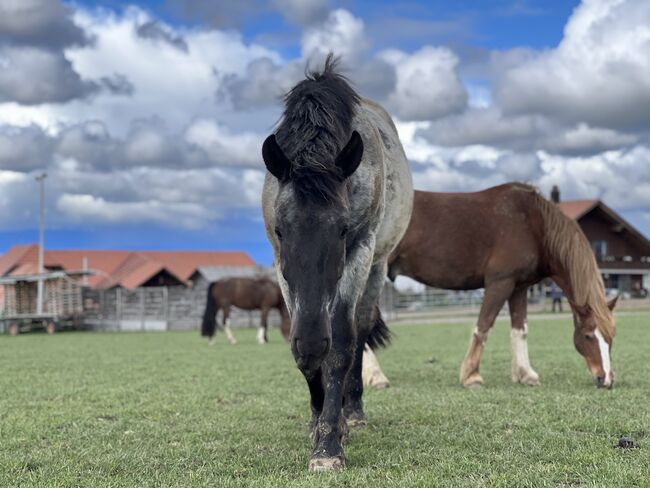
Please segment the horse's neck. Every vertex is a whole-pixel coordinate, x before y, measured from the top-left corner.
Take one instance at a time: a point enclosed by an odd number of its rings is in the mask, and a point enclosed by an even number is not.
[[[570,271],[561,266],[560,266],[551,277],[551,278],[562,290],[568,299],[569,303],[574,303],[574,293],[572,285],[573,282],[570,275]]]

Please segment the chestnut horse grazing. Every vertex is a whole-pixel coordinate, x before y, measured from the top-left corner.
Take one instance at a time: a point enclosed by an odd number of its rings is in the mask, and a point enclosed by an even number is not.
[[[289,316],[279,285],[268,278],[233,277],[221,279],[210,284],[208,288],[208,296],[202,324],[202,336],[209,337],[212,346],[216,330],[216,313],[221,309],[223,313],[223,322],[224,330],[231,344],[235,345],[236,341],[230,327],[230,307],[234,306],[244,310],[261,310],[261,322],[257,337],[260,344],[267,343],[268,314],[273,307],[280,312],[282,318],[281,333],[288,342],[290,324]]]
[[[459,290],[486,288],[478,322],[471,338],[469,349],[461,367],[460,380],[465,387],[484,383],[478,370],[485,341],[497,315],[507,299],[511,318],[512,381],[535,386],[539,382],[538,374],[530,367],[527,342],[527,288],[550,276],[565,292],[574,313],[574,343],[577,350],[584,358],[597,386],[611,388],[614,376],[611,365],[610,354],[615,328],[612,310],[617,300],[607,303],[602,279],[591,246],[577,223],[565,215],[533,187],[524,184],[510,183],[474,193],[435,193],[415,191],[412,217],[407,232],[390,258],[389,273],[391,280],[401,273],[432,287]]]
[[[340,470],[344,467],[345,459],[341,441],[348,426],[366,424],[362,400],[362,354],[367,341],[371,348],[386,340],[388,332],[378,313],[377,303],[386,275],[388,258],[406,230],[411,212],[413,193],[409,167],[395,127],[389,115],[374,102],[360,98],[335,68],[336,64],[329,55],[322,72],[311,73],[285,96],[285,110],[276,133],[265,140],[262,151],[267,170],[263,193],[263,209],[266,231],[273,247],[277,274],[291,317],[291,351],[307,382],[311,398],[311,436],[314,443],[308,468],[314,471]]]

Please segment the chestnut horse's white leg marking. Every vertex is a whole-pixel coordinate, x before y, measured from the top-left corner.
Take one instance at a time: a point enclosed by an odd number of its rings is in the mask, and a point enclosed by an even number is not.
[[[258,329],[257,338],[258,343],[262,345],[266,343],[265,338],[265,330],[263,327],[259,327]]]
[[[389,387],[390,383],[388,379],[383,373],[375,355],[368,345],[366,345],[364,350],[362,364],[362,377],[364,386],[371,386],[379,389],[383,389]]]
[[[612,376],[609,346],[600,332],[597,328],[595,331],[595,335],[598,341],[603,369],[605,373],[604,387],[610,387],[612,383],[613,378]]]
[[[484,332],[480,331],[478,326],[474,327],[470,340],[470,344],[464,360],[461,366],[460,379],[461,384],[466,387],[474,387],[483,385],[483,380],[479,372],[479,367],[480,361],[488,335],[489,329]]]
[[[539,385],[539,376],[532,368],[529,361],[527,337],[528,337],[528,324],[525,320],[523,329],[511,328],[511,335],[512,373],[512,381],[528,385]]]
[[[224,330],[228,340],[233,345],[237,343],[237,341],[234,336],[231,329],[230,324],[230,318],[228,318],[225,323],[224,326]]]

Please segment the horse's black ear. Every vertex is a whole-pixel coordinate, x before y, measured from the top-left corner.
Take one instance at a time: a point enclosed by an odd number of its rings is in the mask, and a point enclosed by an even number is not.
[[[283,181],[287,179],[290,173],[291,163],[277,143],[275,135],[271,134],[266,139],[263,144],[262,150],[262,154],[266,167],[271,174],[281,181]]]
[[[364,148],[362,139],[359,133],[355,130],[353,131],[349,141],[336,158],[335,164],[339,168],[344,179],[347,178],[355,172],[361,162]]]

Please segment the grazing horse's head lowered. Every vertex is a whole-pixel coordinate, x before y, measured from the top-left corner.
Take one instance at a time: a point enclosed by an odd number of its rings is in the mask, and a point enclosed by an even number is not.
[[[590,305],[579,306],[572,303],[574,315],[574,344],[577,351],[585,358],[588,368],[594,379],[595,385],[599,388],[612,388],[614,380],[614,375],[611,364],[611,350],[613,342],[614,319],[612,313],[618,299],[617,297],[607,303],[607,307],[597,311]]]
[[[597,387],[612,388],[614,377],[611,360],[611,349],[616,331],[613,310],[617,302],[617,298],[607,302],[604,284],[594,254],[588,241],[576,222],[550,210],[555,208],[551,203],[544,205],[546,217],[553,225],[554,232],[548,232],[545,237],[547,248],[553,251],[556,262],[563,262],[562,266],[555,265],[554,281],[565,291],[573,312],[574,328],[574,344],[576,349],[585,359],[589,370]]]
[[[346,181],[358,168],[363,156],[363,142],[358,132],[351,130],[349,123],[352,116],[350,109],[359,100],[339,75],[330,75],[327,85],[299,84],[286,96],[285,121],[276,135],[270,135],[263,144],[262,154],[267,170],[278,180],[279,188],[275,206],[276,221],[273,231],[279,247],[279,267],[287,285],[289,307],[292,311],[291,342],[292,351],[301,369],[316,372],[328,352],[332,342],[331,319],[332,307],[343,271],[346,257],[346,244],[354,232],[348,233],[351,225]],[[295,129],[306,119],[320,127],[311,135],[318,140],[296,140]],[[303,100],[306,95],[320,102],[317,110]],[[334,126],[326,120],[334,115],[344,123]],[[332,84],[339,89],[337,98],[331,96]],[[283,150],[281,146],[292,149],[290,153]]]

